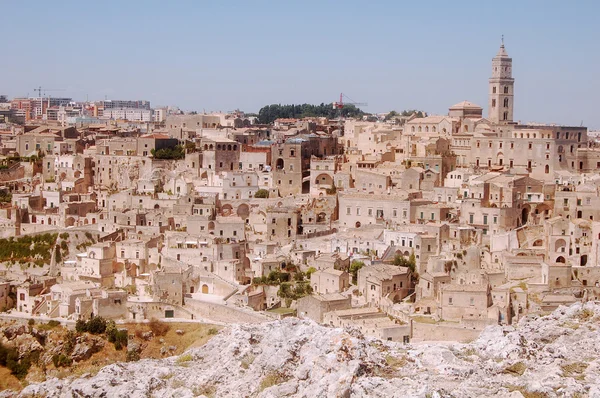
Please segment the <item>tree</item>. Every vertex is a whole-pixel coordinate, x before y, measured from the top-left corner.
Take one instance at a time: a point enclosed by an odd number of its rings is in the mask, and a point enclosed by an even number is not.
[[[255,193],[254,198],[268,198],[269,196],[269,191],[265,189],[260,189]]]
[[[336,118],[341,113],[342,117],[361,117],[366,114],[361,110],[350,104],[346,105],[340,110],[332,107],[330,103],[321,103],[320,105],[304,104],[298,105],[294,104],[288,105],[274,104],[265,106],[261,108],[258,114],[258,119],[260,124],[270,124],[279,118],[293,118],[316,117],[326,117],[330,119]]]
[[[414,273],[416,269],[416,259],[413,251],[407,260],[404,256],[403,257],[400,253],[395,256],[393,264],[399,266],[405,267],[410,269],[411,273]]]
[[[352,282],[355,286],[357,284],[357,280],[358,272],[365,264],[361,261],[355,260],[351,262],[350,269],[349,268],[350,273],[352,276]]]
[[[174,147],[162,148],[157,150],[152,148],[151,152],[152,156],[156,159],[174,160],[181,159],[185,158],[185,148],[181,145],[177,145]]]

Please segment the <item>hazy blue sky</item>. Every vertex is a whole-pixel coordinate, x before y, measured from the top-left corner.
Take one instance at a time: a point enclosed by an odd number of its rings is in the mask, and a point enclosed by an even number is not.
[[[54,93],[80,99],[149,99],[153,105],[177,105],[186,110],[257,111],[263,105],[273,103],[318,103],[335,101],[341,91],[357,101],[370,103],[364,110],[372,112],[417,108],[436,114],[446,114],[448,106],[466,99],[486,107],[491,62],[504,33],[507,51],[512,58],[515,83],[515,118],[522,121],[555,122],[600,129],[600,23],[600,2],[594,1],[409,1],[131,1],[32,1],[2,1],[0,91],[10,96],[34,95],[33,87],[63,88],[67,91]]]

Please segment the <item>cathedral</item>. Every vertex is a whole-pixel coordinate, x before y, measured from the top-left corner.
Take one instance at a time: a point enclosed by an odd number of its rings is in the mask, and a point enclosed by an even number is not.
[[[405,123],[404,134],[425,138],[442,137],[450,141],[449,149],[456,157],[456,167],[463,167],[508,172],[514,174],[527,174],[534,178],[549,182],[556,181],[556,172],[563,170],[586,172],[597,169],[600,165],[600,157],[596,151],[588,150],[587,128],[582,126],[562,126],[551,124],[522,124],[514,119],[514,79],[512,75],[512,59],[508,56],[503,39],[499,49],[492,61],[491,76],[489,80],[488,116],[484,119],[482,107],[468,101],[463,101],[450,107],[447,115],[434,115],[410,120]]]

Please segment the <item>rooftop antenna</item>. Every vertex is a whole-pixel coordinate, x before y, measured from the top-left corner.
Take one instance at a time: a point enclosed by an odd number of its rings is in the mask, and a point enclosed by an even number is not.
[[[501,38],[501,45],[504,46],[504,36],[502,33]]]

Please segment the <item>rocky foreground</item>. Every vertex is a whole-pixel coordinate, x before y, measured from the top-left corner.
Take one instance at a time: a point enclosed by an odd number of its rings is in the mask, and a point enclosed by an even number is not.
[[[1,396],[36,397],[354,397],[482,397],[493,396],[516,397],[600,397],[600,305],[589,303],[560,309],[547,316],[524,319],[515,327],[488,327],[477,340],[468,344],[429,344],[405,345],[366,338],[356,331],[322,327],[312,322],[292,319],[257,325],[235,325],[223,331],[201,348],[193,349],[178,357],[107,365],[97,375],[67,380],[51,379],[39,384],[29,385],[19,393],[2,392]]]

